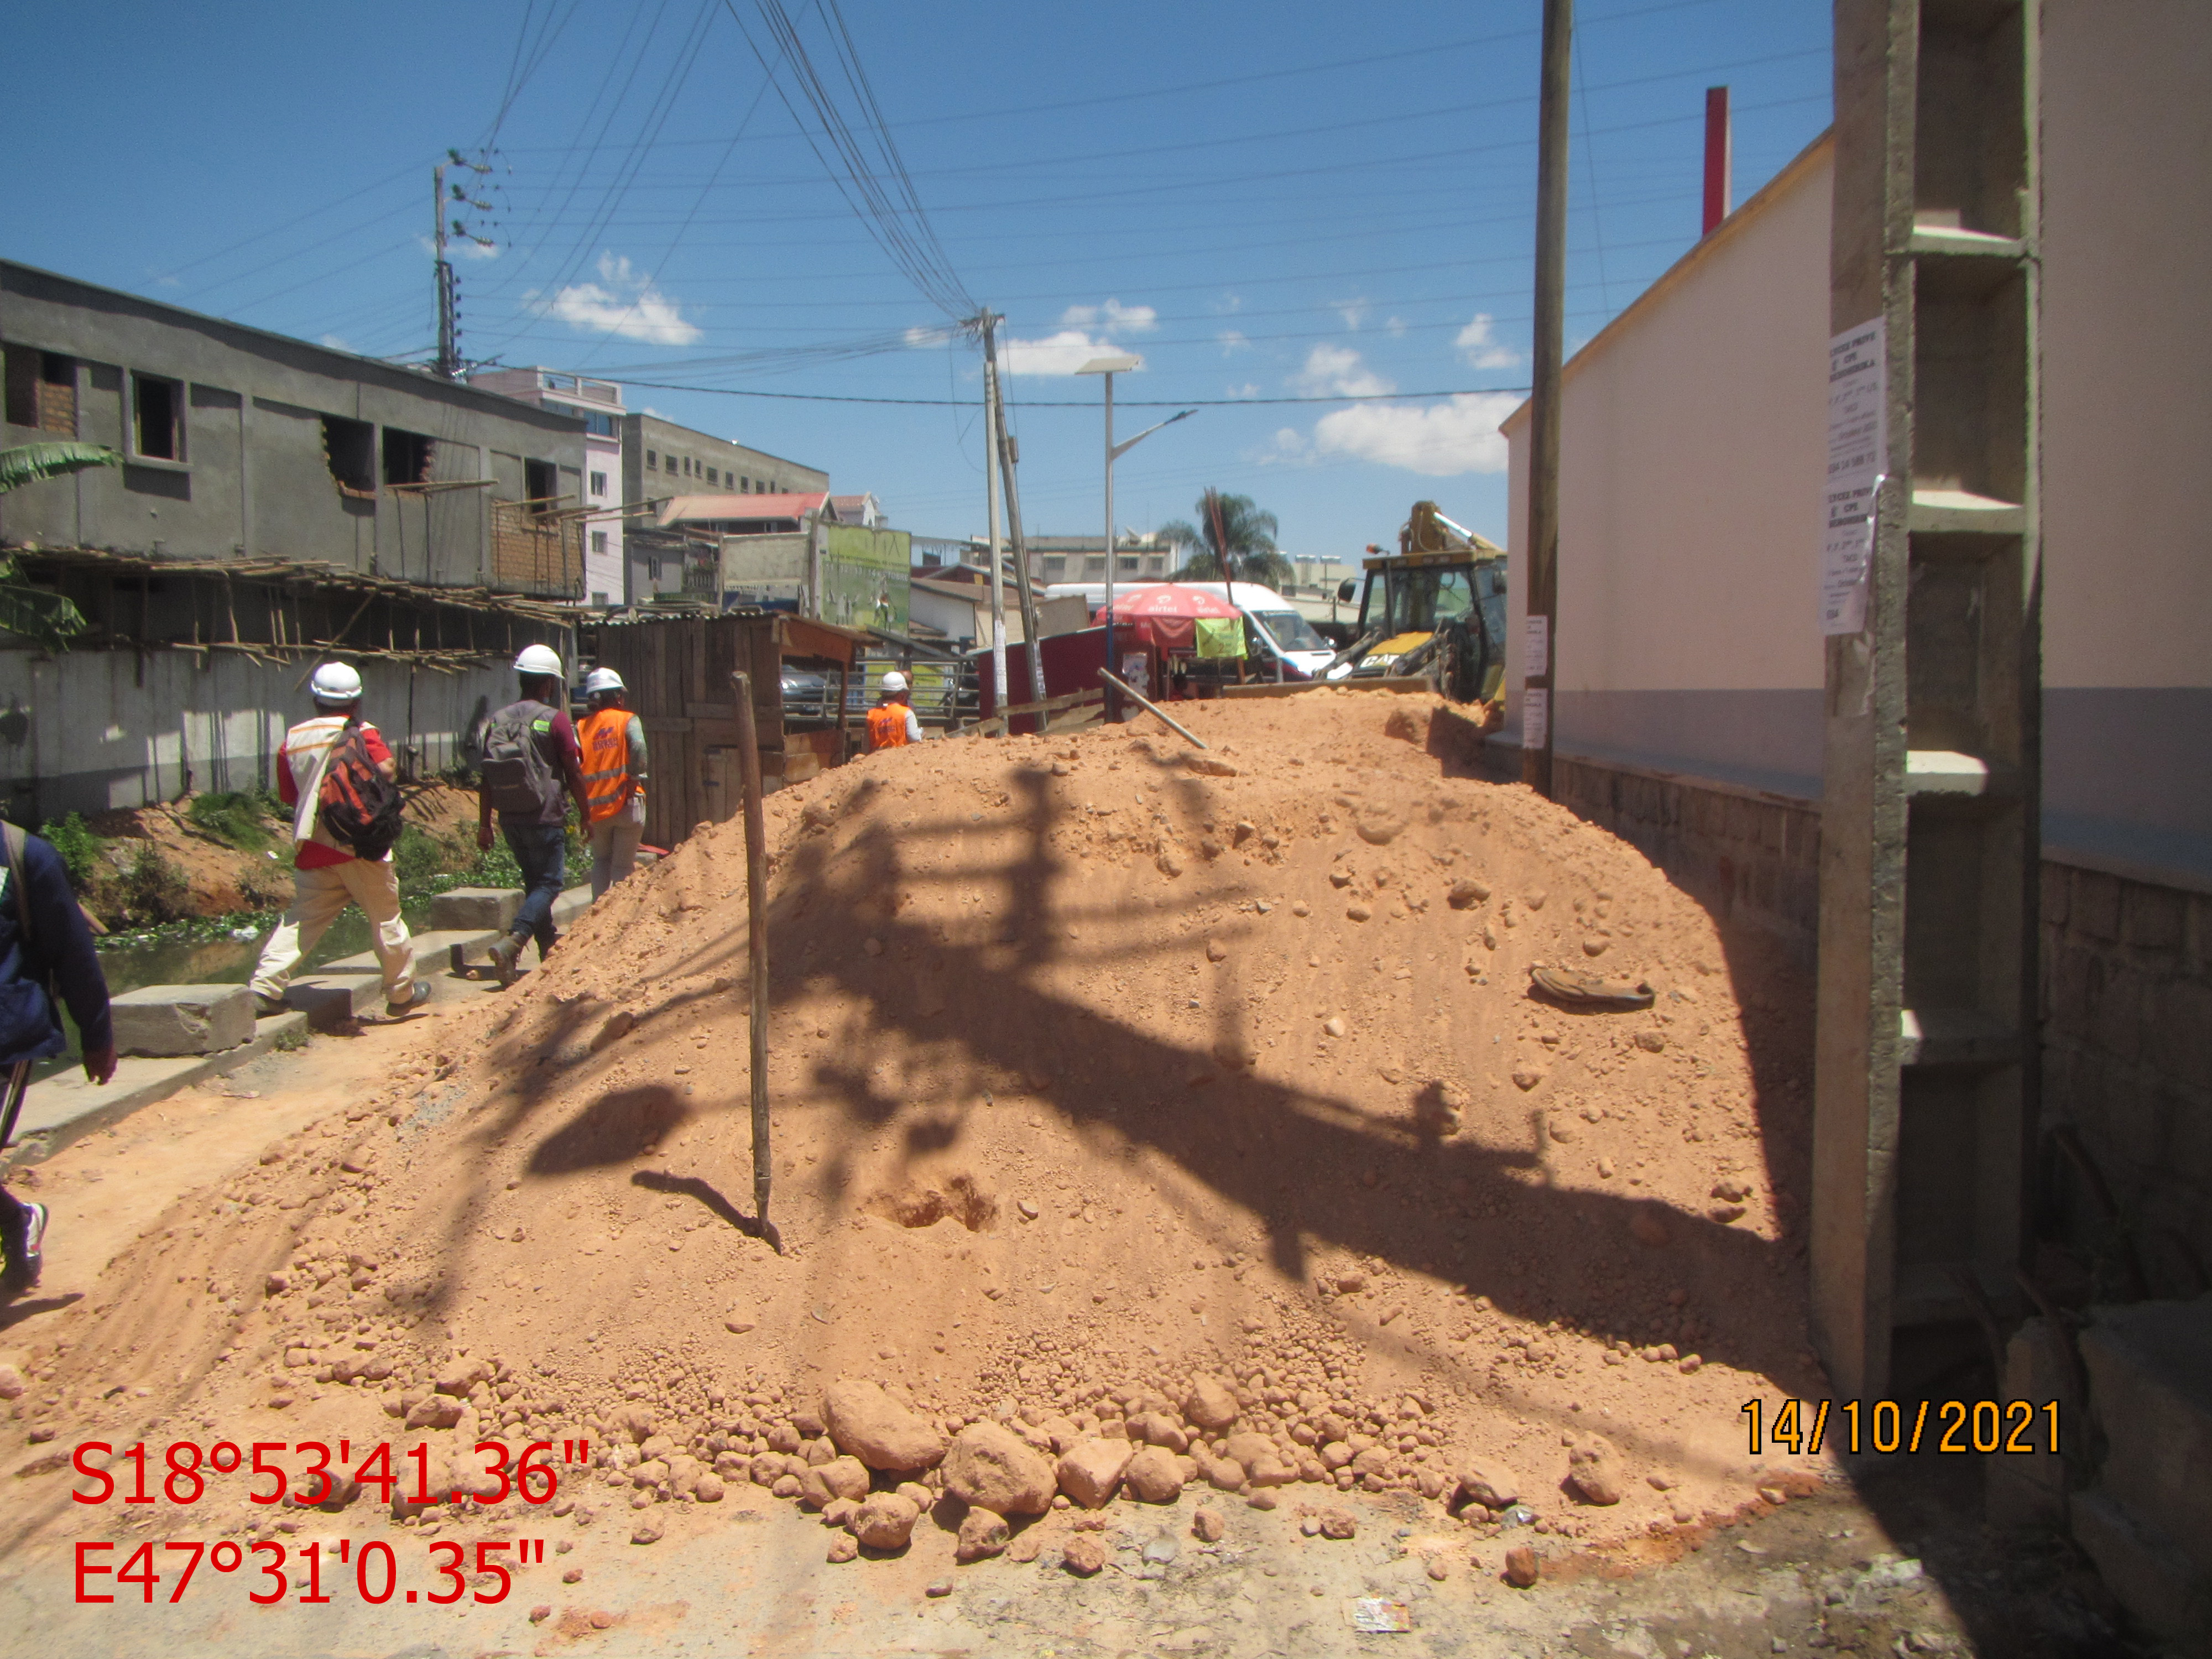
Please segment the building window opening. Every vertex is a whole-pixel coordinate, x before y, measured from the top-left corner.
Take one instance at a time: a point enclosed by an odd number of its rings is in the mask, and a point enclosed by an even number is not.
[[[134,453],[143,458],[181,462],[185,457],[180,417],[181,404],[180,383],[170,380],[134,374],[132,377],[133,394]]]
[[[381,435],[383,482],[388,485],[407,485],[429,482],[434,441],[426,435],[386,427]]]
[[[1103,578],[1106,572],[1106,562],[1104,555],[1096,556],[1086,556],[1084,560],[1084,574],[1085,579]]]
[[[645,463],[647,471],[659,471],[657,453],[649,449],[646,452]]]
[[[591,550],[596,555],[605,555],[608,550],[608,534],[605,532],[592,532],[591,537]]]
[[[76,360],[64,355],[18,347],[6,349],[5,420],[15,425],[73,436],[76,434]]]
[[[710,485],[719,483],[719,472],[717,469],[711,467],[707,470],[707,481]]]
[[[1140,562],[1137,556],[1116,556],[1115,565],[1117,574],[1135,574],[1139,572]]]
[[[525,459],[524,464],[524,493],[526,500],[540,512],[549,512],[554,508],[558,490],[557,472],[555,464],[548,461]]]
[[[590,491],[593,495],[603,497],[607,494],[607,475],[603,472],[593,472],[589,475],[590,478]]]
[[[333,416],[322,416],[324,444],[327,467],[342,495],[373,499],[377,487],[376,439],[374,428],[368,423]]]

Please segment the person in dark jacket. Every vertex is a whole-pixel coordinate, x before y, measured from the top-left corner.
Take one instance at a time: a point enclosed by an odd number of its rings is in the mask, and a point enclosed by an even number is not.
[[[57,989],[79,1029],[85,1074],[95,1085],[110,1080],[117,1063],[107,988],[89,927],[71,890],[63,859],[47,842],[25,834],[20,861],[24,891],[15,892],[15,872],[0,860],[0,1007],[14,1014],[0,1036],[0,1066],[8,1069],[9,1099],[18,1098],[34,1062],[64,1053],[67,1042],[52,993]],[[0,1247],[6,1254],[0,1292],[18,1296],[38,1285],[48,1213],[45,1206],[17,1199],[0,1186]],[[27,910],[32,938],[23,938],[23,913]]]

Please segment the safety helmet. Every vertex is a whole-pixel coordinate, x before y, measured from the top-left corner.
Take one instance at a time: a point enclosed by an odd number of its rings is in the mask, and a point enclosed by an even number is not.
[[[525,647],[514,660],[514,670],[519,674],[531,676],[550,676],[556,678],[564,678],[564,673],[561,657],[550,647],[542,644],[534,644]]]
[[[592,671],[583,681],[582,690],[586,696],[627,690],[625,684],[617,672],[607,667],[599,667]]]
[[[356,701],[362,696],[362,683],[357,671],[343,662],[328,662],[319,666],[312,677],[311,690],[315,700],[321,702],[343,703]]]
[[[905,674],[896,669],[886,672],[882,678],[881,690],[887,695],[906,691],[908,688],[908,683]]]

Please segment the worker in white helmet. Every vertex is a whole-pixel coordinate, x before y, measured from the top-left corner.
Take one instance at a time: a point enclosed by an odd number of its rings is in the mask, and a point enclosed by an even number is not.
[[[258,1012],[264,1016],[283,1012],[289,979],[349,902],[359,904],[370,923],[389,1016],[403,1016],[428,999],[428,987],[415,978],[412,942],[401,913],[398,881],[388,846],[375,857],[362,856],[323,820],[332,767],[357,766],[374,769],[387,790],[396,781],[396,763],[378,729],[359,718],[364,687],[357,671],[343,662],[327,662],[315,669],[310,687],[316,714],[288,730],[276,765],[279,799],[295,810],[295,900],[264,945],[251,983]],[[348,740],[357,732],[358,747]]]
[[[587,675],[582,686],[591,708],[578,727],[589,817],[588,828],[592,859],[591,884],[594,899],[633,872],[646,822],[645,786],[649,757],[642,720],[626,708],[626,686],[617,671],[600,666]]]
[[[925,735],[910,703],[910,685],[905,673],[894,668],[885,672],[881,679],[879,702],[866,714],[866,732],[869,753],[920,742]]]
[[[521,949],[534,937],[542,963],[558,940],[551,914],[565,880],[568,807],[573,799],[583,825],[590,823],[587,792],[581,774],[581,754],[574,725],[566,709],[565,674],[559,655],[547,646],[532,644],[520,653],[513,665],[520,680],[520,698],[491,715],[485,731],[480,773],[478,845],[488,851],[493,843],[493,813],[522,873],[525,895],[507,934],[489,951],[501,985],[512,983]]]

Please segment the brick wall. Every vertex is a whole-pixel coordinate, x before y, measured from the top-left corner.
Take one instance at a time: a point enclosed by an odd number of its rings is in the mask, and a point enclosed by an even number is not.
[[[1799,962],[1810,968],[1817,945],[1819,811],[1817,804],[1724,784],[1605,763],[1562,757],[1554,761],[1554,796],[1562,805],[1634,845],[1723,922],[1744,921],[1778,937]]]
[[[2212,1286],[2204,1273],[2212,1265],[2212,896],[2048,861],[2043,866],[2041,986],[2046,1124],[2072,1124],[2119,1203],[2123,1227],[2154,1296],[2189,1296]],[[2064,1161],[2045,1154],[2045,1210],[2070,1241],[2105,1255],[2112,1249],[2084,1183]]]

